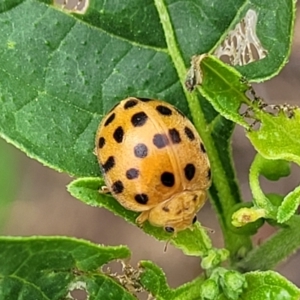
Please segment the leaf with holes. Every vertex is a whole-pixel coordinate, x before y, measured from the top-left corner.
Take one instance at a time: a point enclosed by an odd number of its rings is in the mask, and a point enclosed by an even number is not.
[[[300,124],[300,110],[296,108],[293,112],[293,116],[289,117],[282,111],[277,115],[271,115],[262,111],[256,113],[261,123],[259,130],[252,130],[247,133],[247,136],[258,152],[264,157],[268,159],[280,159],[294,162],[300,165],[300,134],[299,130]]]
[[[249,125],[239,111],[242,104],[252,105],[251,101],[247,98],[245,94],[249,87],[248,83],[244,81],[243,76],[232,67],[230,67],[219,60],[212,56],[207,56],[197,63],[200,65],[194,67],[200,67],[203,76],[200,88],[200,92],[207,98],[216,110],[223,116],[228,119],[249,129]]]
[[[90,0],[84,8],[84,12],[69,14],[67,10],[60,10],[48,0],[4,0],[0,6],[1,21],[0,32],[0,102],[0,129],[1,135],[31,156],[51,167],[78,176],[96,176],[100,174],[93,152],[93,141],[97,126],[103,115],[118,101],[128,96],[152,97],[163,99],[175,105],[192,118],[200,132],[198,106],[184,89],[184,80],[191,55],[212,51],[246,14],[250,8],[257,13],[257,35],[268,54],[266,58],[240,68],[241,73],[249,79],[261,79],[270,77],[279,72],[286,62],[290,48],[295,10],[295,2],[290,0],[271,1],[252,1],[245,5],[244,1],[227,2],[216,0],[196,4],[190,1],[177,2],[157,0],[153,1],[149,0],[142,5],[138,0],[125,0],[121,2],[101,1]]]
[[[126,259],[131,256],[129,251],[125,246],[106,247],[93,244],[82,240],[60,237],[44,237],[26,238],[0,237],[0,263],[1,267],[0,276],[0,298],[3,299],[57,299],[65,299],[73,290],[82,289],[93,299],[136,299],[131,294],[110,277],[102,272],[100,268],[111,261],[117,259]]]

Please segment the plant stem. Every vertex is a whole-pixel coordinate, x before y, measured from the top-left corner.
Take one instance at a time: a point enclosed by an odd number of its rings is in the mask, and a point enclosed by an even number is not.
[[[237,235],[229,230],[226,224],[226,219],[232,206],[241,201],[238,190],[232,165],[229,171],[232,176],[228,177],[228,170],[225,170],[219,153],[224,149],[217,149],[216,144],[209,129],[209,126],[205,119],[205,115],[203,109],[200,105],[199,99],[196,93],[189,93],[186,89],[184,85],[186,74],[186,68],[177,43],[169,14],[167,7],[163,0],[155,0],[155,3],[165,34],[168,50],[177,72],[185,94],[190,110],[194,124],[201,136],[205,145],[210,159],[213,177],[213,184],[210,190],[211,201],[217,212],[224,237],[226,247],[231,253],[231,257],[234,261],[236,259],[241,249],[251,249],[251,242],[249,237]],[[216,118],[220,118],[220,122],[218,122],[217,126],[222,125],[224,120],[221,116]],[[226,149],[227,153],[231,156],[231,150]]]

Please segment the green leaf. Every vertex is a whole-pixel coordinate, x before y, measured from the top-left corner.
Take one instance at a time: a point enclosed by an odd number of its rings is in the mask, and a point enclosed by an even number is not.
[[[128,28],[124,27],[120,33],[114,26],[109,32],[101,27],[95,27],[49,5],[37,0],[15,2],[15,9],[10,9],[6,5],[1,7],[0,52],[0,93],[1,104],[0,119],[0,130],[3,136],[32,157],[55,169],[74,175],[99,175],[100,171],[93,153],[95,132],[102,117],[114,104],[129,95],[163,98],[177,104],[180,109],[188,113],[183,91],[176,72],[161,37],[156,35],[156,29],[161,28],[154,5],[150,8],[147,19],[154,22],[155,33],[151,39],[154,46],[148,44],[143,28],[149,27],[136,17],[134,22],[130,20],[130,25],[135,22],[139,22],[139,27],[134,27],[133,39],[138,31],[142,31],[139,35],[144,40],[128,40]],[[89,18],[106,15],[104,3],[100,6],[97,1],[90,1]],[[122,5],[129,11],[133,1],[126,1]],[[118,28],[124,23],[116,17],[112,22],[116,26],[116,20],[120,21]]]
[[[208,279],[201,285],[200,290],[201,296],[202,298],[200,299],[208,300],[219,299],[216,297],[220,296],[220,290],[219,286],[214,279]]]
[[[258,217],[262,217],[271,218],[278,221],[280,223],[286,222],[295,212],[300,202],[300,187],[296,188],[281,200],[280,203],[273,203],[272,199],[264,194],[260,186],[259,175],[261,174],[270,180],[277,180],[282,177],[290,175],[290,163],[281,159],[276,160],[266,159],[259,154],[257,154],[251,166],[250,173],[250,185],[253,196],[253,201],[256,207],[248,211],[246,216],[247,222],[251,222]],[[241,215],[241,211],[234,214],[234,221],[239,223],[238,219],[239,219],[238,215]]]
[[[258,16],[256,31],[257,35],[267,52],[266,58],[244,66],[236,66],[237,70],[241,72],[249,81],[254,81],[259,82],[273,77],[279,73],[280,71],[288,61],[289,56],[291,49],[291,44],[293,39],[294,25],[296,10],[296,5],[295,1],[288,1],[280,0],[275,2],[271,0],[262,1],[256,0],[251,0],[246,3],[240,13],[240,15],[244,16],[246,10],[255,8]]]
[[[284,160],[274,160],[264,159],[264,158],[260,156],[259,161],[259,170],[260,174],[267,178],[269,180],[276,181],[283,177],[285,177],[289,176],[291,172],[290,167],[290,163]]]
[[[248,286],[240,298],[241,300],[245,299],[246,300],[294,300],[299,299],[300,295],[300,290],[293,284],[283,277],[277,273],[272,271],[266,272],[252,272],[245,274]]]
[[[230,31],[250,7],[258,12],[258,36],[264,40],[264,46],[268,51],[267,59],[242,67],[243,74],[254,74],[247,79],[269,77],[279,71],[287,60],[290,47],[295,11],[295,1],[277,1],[272,13],[269,8],[274,6],[273,1],[253,1],[246,4],[241,0],[234,3],[224,3],[216,0],[196,5],[192,2],[186,1],[174,4],[170,1],[164,2],[160,0],[150,1],[141,6],[137,0],[126,0],[120,3],[91,0],[85,14],[69,14],[51,5],[52,1],[22,0],[3,1],[0,7],[1,18],[0,37],[2,42],[0,46],[0,97],[1,101],[0,122],[0,130],[3,136],[32,157],[55,169],[79,176],[100,174],[96,161],[92,153],[94,135],[101,117],[118,101],[129,95],[136,96],[161,98],[178,106],[183,112],[188,113],[193,106],[183,88],[183,83],[189,58],[196,53],[207,52],[223,41],[225,34]],[[200,117],[195,110],[192,117],[196,119]]]
[[[223,42],[224,38],[245,15],[249,9],[253,9],[257,12],[258,20],[256,29],[258,37],[268,52],[267,58],[238,68],[241,73],[249,80],[261,81],[263,79],[270,78],[280,71],[287,61],[290,51],[293,34],[293,30],[295,15],[295,2],[282,0],[278,1],[266,0],[262,2],[257,0],[247,1],[237,0],[232,4],[228,2],[220,1],[211,1],[207,0],[197,4],[191,1],[182,1],[174,3],[170,0],[166,1],[174,28],[176,38],[182,53],[186,64],[187,64],[192,55],[210,52],[218,45]],[[189,18],[184,17],[188,14]],[[155,1],[156,4],[161,1]]]
[[[103,0],[99,0],[90,2],[88,11],[84,15],[79,14],[74,16],[88,24],[89,24],[106,32],[112,37],[121,37],[130,42],[136,44],[136,46],[141,45],[152,47],[163,48],[167,47],[164,33],[157,9],[154,1],[148,1],[147,5],[143,5],[137,0],[126,1],[118,2],[114,1],[107,2]]]
[[[264,158],[272,160],[285,160],[294,162],[300,165],[300,132],[298,129],[300,125],[300,110],[296,108],[293,112],[293,116],[289,118],[282,110],[277,115],[273,115],[260,111],[256,112],[256,115],[261,123],[259,130],[252,130],[247,133],[247,136],[256,149]]]
[[[243,80],[242,75],[233,68],[229,66],[212,56],[208,56],[202,59],[199,66],[203,74],[203,80],[200,87],[200,91],[210,102],[219,113],[226,118],[247,128],[249,128],[248,124],[240,114],[239,111],[241,104],[244,103],[251,105],[251,101],[245,96],[245,92],[249,89],[249,85]]]
[[[211,242],[205,229],[204,229],[196,223],[194,226],[193,230],[188,229],[178,233],[176,237],[173,237],[161,228],[152,227],[148,222],[143,225],[143,230],[150,235],[153,236],[159,240],[169,241],[188,255],[201,256],[210,256],[214,253],[214,257],[209,266],[210,267],[214,266],[227,259],[228,253],[222,253],[223,250],[219,250],[212,248]],[[80,178],[68,185],[68,190],[71,194],[71,195],[89,205],[96,207],[104,207],[112,212],[116,215],[123,217],[128,222],[137,226],[135,221],[139,213],[127,210],[120,205],[111,195],[99,193],[99,190],[104,184],[102,180],[94,178]]]
[[[292,216],[296,211],[300,203],[300,188],[298,185],[298,187],[294,189],[294,190],[284,197],[284,199],[281,205],[279,206],[277,214],[277,220],[280,224],[285,222],[292,217]]]
[[[77,282],[81,283],[82,281],[86,282],[86,289],[91,300],[92,299],[100,300],[104,299],[113,300],[119,299],[130,300],[136,300],[136,297],[119,285],[112,279],[107,276],[101,275],[91,275],[87,276],[82,276],[78,277]]]
[[[85,241],[62,237],[45,237],[23,238],[0,237],[0,263],[1,267],[0,276],[0,298],[3,299],[43,299],[51,300],[65,299],[68,293],[72,291],[77,286],[81,286],[92,299],[136,299],[109,276],[103,274],[100,269],[103,265],[115,259],[124,259],[130,256],[129,250],[125,246],[106,247],[93,244]]]
[[[246,286],[245,276],[244,275],[232,270],[227,270],[221,267],[219,267],[214,269],[207,280],[201,285],[200,289],[201,295],[201,299],[206,300],[221,299],[236,300],[240,299],[240,296]]]
[[[203,257],[201,264],[202,269],[206,270],[210,270],[218,266],[229,257],[229,251],[226,249],[212,249],[207,253],[206,257]]]
[[[140,277],[140,281],[143,287],[159,300],[178,300],[182,299],[187,300],[199,299],[200,293],[200,285],[204,282],[204,278],[200,276],[194,280],[187,283],[175,289],[171,289],[167,284],[165,275],[161,269],[150,261],[140,261],[140,266],[144,269]]]
[[[247,256],[242,259],[237,265],[241,271],[264,270],[268,270],[273,268],[280,262],[284,260],[289,256],[295,252],[300,246],[300,234],[299,230],[300,222],[300,216],[292,216],[284,225],[284,227],[280,228],[277,232],[257,247],[250,251]]]
[[[240,299],[240,297],[244,289],[247,285],[247,283],[245,279],[245,276],[235,271],[230,271],[230,270],[225,273],[222,282],[221,280],[221,285],[223,289],[225,295],[230,299]]]
[[[165,275],[161,269],[150,261],[141,261],[140,266],[144,269],[140,277],[140,281],[143,287],[147,290],[158,299],[172,299],[173,293],[172,289],[168,286]]]

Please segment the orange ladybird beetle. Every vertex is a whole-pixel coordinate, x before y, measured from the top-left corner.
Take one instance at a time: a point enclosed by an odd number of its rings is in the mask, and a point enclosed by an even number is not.
[[[210,164],[202,141],[192,123],[175,107],[163,101],[131,97],[121,101],[105,116],[99,126],[96,136],[96,153],[105,181],[107,188],[123,207],[132,211],[141,212],[136,221],[141,226],[147,219],[153,226],[164,227],[165,231],[175,234],[180,231],[192,226],[197,220],[196,214],[204,204],[207,197],[207,191],[211,182]]]

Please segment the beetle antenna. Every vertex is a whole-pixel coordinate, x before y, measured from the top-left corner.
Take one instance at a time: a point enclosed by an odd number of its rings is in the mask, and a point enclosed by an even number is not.
[[[172,238],[168,239],[165,245],[164,250],[163,252],[166,253],[167,251],[168,246],[171,240],[171,239]]]

